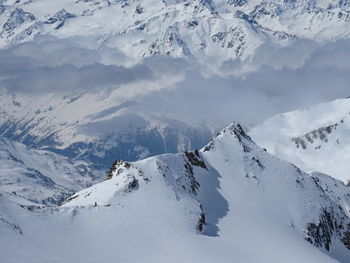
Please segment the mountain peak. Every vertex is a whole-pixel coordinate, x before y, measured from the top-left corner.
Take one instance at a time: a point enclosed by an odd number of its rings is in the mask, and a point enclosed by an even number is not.
[[[249,232],[250,224],[245,223],[253,217],[272,222],[270,227],[278,232],[276,229],[297,233],[310,243],[327,251],[331,251],[337,240],[341,242],[341,253],[349,254],[347,244],[347,236],[350,235],[348,212],[347,187],[339,181],[331,180],[325,175],[308,175],[295,166],[274,157],[257,146],[251,139],[240,124],[234,122],[226,127],[202,150],[175,154],[165,154],[134,162],[115,161],[106,180],[73,195],[62,204],[63,207],[128,207],[124,212],[144,209],[141,207],[165,202],[162,213],[168,214],[175,209],[182,215],[178,219],[184,220],[191,231],[209,236],[225,235],[228,230],[227,222],[236,222],[237,226]],[[154,216],[143,212],[142,217],[151,218]],[[290,222],[290,227],[286,230],[285,222]],[[322,235],[326,232],[327,238]]]
[[[246,130],[241,124],[234,122],[227,126],[222,130],[216,134],[216,135],[203,149],[204,152],[208,151],[213,148],[214,148],[215,141],[225,141],[227,140],[231,142],[233,137],[235,139],[232,141],[237,141],[244,151],[250,151],[251,145],[255,145],[255,143],[251,140],[250,136],[246,133]]]
[[[235,135],[240,141],[240,138],[244,138],[251,141],[251,140],[250,136],[245,132],[247,131],[241,124],[234,122],[227,126],[220,132],[219,133],[225,134],[229,133]]]

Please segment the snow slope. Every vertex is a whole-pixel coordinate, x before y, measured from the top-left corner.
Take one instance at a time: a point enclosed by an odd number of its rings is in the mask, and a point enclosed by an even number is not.
[[[0,193],[12,196],[13,200],[17,200],[21,204],[26,204],[28,203],[50,205],[59,203],[74,192],[90,185],[102,176],[102,173],[92,165],[83,161],[77,161],[73,162],[66,157],[51,152],[32,149],[22,144],[2,138],[0,138]]]
[[[0,203],[8,221],[13,227],[2,228],[5,234],[0,236],[0,251],[4,262],[17,262],[26,258],[28,262],[108,262],[112,260],[120,262],[287,262],[348,262],[350,258],[349,249],[349,189],[341,182],[321,174],[308,175],[293,165],[278,159],[257,146],[238,124],[232,124],[219,133],[209,144],[200,150],[176,154],[166,154],[134,162],[116,161],[105,181],[78,192],[70,197],[58,208],[33,207],[30,212],[26,208],[13,206],[7,196],[1,196]],[[25,220],[20,217],[10,217],[14,214],[22,214]],[[21,233],[13,225],[20,227]]]
[[[334,101],[321,104],[278,115],[267,120],[263,124],[252,129],[249,133],[252,137],[260,146],[265,148],[271,153],[279,157],[295,164],[309,172],[318,171],[332,175],[334,177],[347,183],[350,179],[349,168],[350,154],[350,141],[349,137],[350,127],[350,99],[341,99]]]

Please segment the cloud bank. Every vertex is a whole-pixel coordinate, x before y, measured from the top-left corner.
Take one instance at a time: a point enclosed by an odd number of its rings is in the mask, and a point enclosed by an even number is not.
[[[177,75],[181,76],[180,81],[170,89],[161,87],[152,92],[136,94],[131,104],[126,106],[128,113],[140,113],[174,118],[189,121],[205,121],[219,126],[234,121],[239,121],[249,126],[259,123],[268,117],[278,113],[317,103],[344,97],[350,95],[349,85],[350,81],[350,41],[339,41],[325,45],[310,41],[296,40],[285,47],[266,45],[260,47],[246,72],[238,74],[244,65],[238,61],[228,61],[222,65],[221,74],[208,73],[208,68],[187,60],[167,57],[156,57],[148,58],[132,66],[122,66],[125,57],[117,50],[89,50],[75,45],[68,41],[51,39],[22,44],[7,50],[0,50],[0,87],[11,93],[69,92],[79,90],[88,92],[105,88],[118,88],[129,83],[139,83],[142,90],[142,81],[150,81],[162,77]]]
[[[107,87],[112,87],[117,88],[123,84],[145,80],[149,80],[153,78],[152,71],[144,65],[138,64],[128,68],[121,65],[105,64],[103,62],[105,54],[96,50],[91,50],[73,46],[71,42],[63,40],[51,39],[45,41],[41,38],[40,41],[20,44],[9,49],[0,50],[0,84],[2,88],[14,93],[19,92],[33,94],[47,92],[56,92],[60,93],[70,91],[90,91]]]

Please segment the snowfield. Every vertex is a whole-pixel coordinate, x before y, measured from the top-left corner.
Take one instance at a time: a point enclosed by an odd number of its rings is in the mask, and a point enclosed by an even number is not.
[[[350,261],[349,240],[349,215],[350,191],[342,182],[321,174],[308,175],[293,165],[274,157],[256,145],[245,132],[239,124],[231,124],[218,134],[208,145],[197,151],[162,155],[135,162],[117,161],[111,168],[106,180],[76,193],[70,197],[59,207],[18,206],[9,195],[1,194],[2,231],[0,248],[3,262],[55,262],[107,262],[111,260],[121,262],[266,262],[346,262]]]
[[[252,137],[260,146],[265,148],[271,153],[279,157],[295,164],[308,172],[312,172],[317,171],[329,174],[335,178],[341,180],[347,184],[350,180],[349,166],[350,156],[350,142],[349,138],[350,124],[350,99],[340,99],[338,100],[329,102],[278,115],[267,120],[261,125],[256,126],[249,132]]]

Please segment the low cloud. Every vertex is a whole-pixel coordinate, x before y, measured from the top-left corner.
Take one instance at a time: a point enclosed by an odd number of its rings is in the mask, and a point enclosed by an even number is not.
[[[68,92],[77,90],[92,91],[106,87],[115,88],[132,83],[140,83],[140,92],[143,87],[142,82],[155,80],[162,77],[177,75],[181,76],[180,81],[171,87],[155,89],[149,93],[141,92],[128,100],[134,101],[122,108],[129,114],[145,114],[169,117],[190,122],[206,122],[220,126],[233,121],[239,121],[248,126],[254,125],[275,114],[305,106],[348,96],[350,79],[350,41],[339,41],[325,45],[310,41],[296,40],[285,46],[264,45],[259,48],[251,62],[249,70],[242,72],[242,63],[238,60],[228,61],[223,65],[221,74],[208,73],[203,66],[184,59],[157,56],[145,59],[136,65],[126,67],[122,65],[127,60],[119,50],[90,50],[63,40],[41,39],[40,41],[19,45],[9,50],[0,50],[0,86],[11,92],[39,93],[44,92]]]
[[[34,93],[53,92],[82,91],[89,91],[106,87],[112,87],[117,88],[123,84],[145,80],[149,80],[153,78],[153,74],[151,69],[144,65],[136,65],[131,67],[127,67],[118,65],[108,65],[101,63],[104,59],[104,54],[95,50],[91,50],[73,46],[71,42],[60,40],[49,40],[21,44],[10,49],[0,50],[0,84],[2,88],[14,93],[18,92],[36,94]]]
[[[171,115],[175,117],[191,120],[204,120],[221,126],[233,121],[239,121],[250,127],[263,121],[267,118],[276,114],[319,103],[350,96],[350,55],[348,51],[350,47],[350,41],[340,41],[324,45],[311,41],[297,40],[285,47],[261,46],[253,60],[253,70],[237,76],[226,74],[226,76],[218,75],[203,76],[200,67],[187,72],[182,82],[174,89],[161,91],[142,98],[142,103],[138,105],[139,109],[146,108],[151,111]],[[237,68],[237,63],[233,63],[233,67]]]

